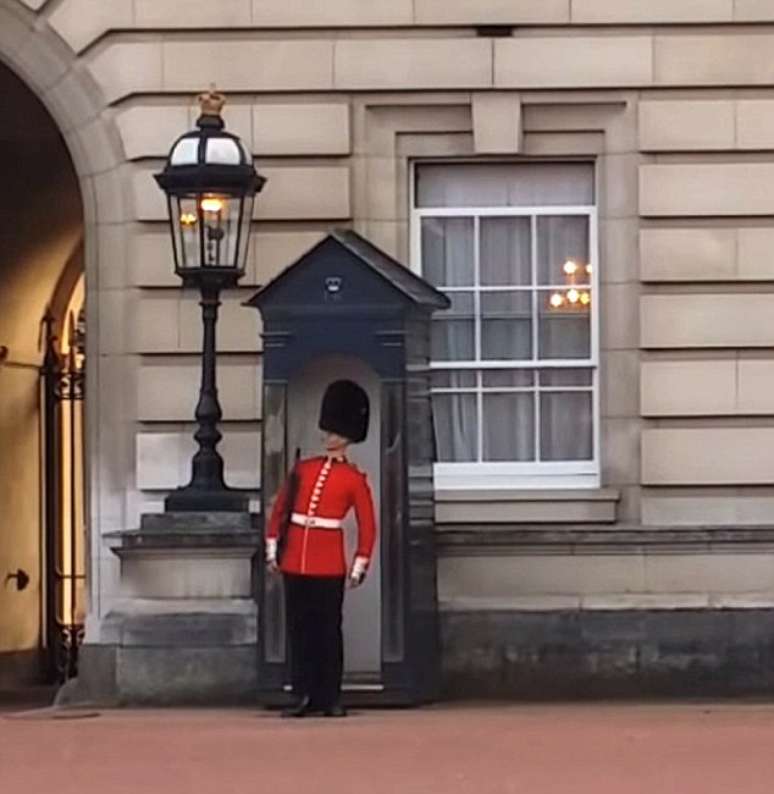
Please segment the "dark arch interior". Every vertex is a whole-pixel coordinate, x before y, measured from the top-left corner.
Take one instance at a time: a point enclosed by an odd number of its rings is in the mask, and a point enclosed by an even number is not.
[[[79,182],[65,142],[49,113],[30,89],[8,68],[0,65],[0,324],[0,538],[0,692],[46,679],[44,612],[45,569],[42,520],[40,374],[44,351],[41,342],[41,321],[49,307],[55,314],[56,325],[61,329],[68,304],[83,271],[83,215]],[[19,578],[5,579],[22,569],[30,578],[23,590],[16,589]]]

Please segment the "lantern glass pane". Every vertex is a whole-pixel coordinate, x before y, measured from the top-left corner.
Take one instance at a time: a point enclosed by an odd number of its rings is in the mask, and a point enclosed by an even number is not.
[[[242,200],[242,213],[240,221],[239,238],[236,267],[241,270],[245,270],[248,251],[252,216],[254,201],[254,196],[245,196]]]
[[[197,196],[180,196],[175,198],[174,202],[176,206],[172,219],[175,238],[175,247],[178,268],[183,269],[199,267],[199,249],[200,221],[197,206]]]
[[[168,213],[168,217],[170,221],[170,228],[172,240],[175,268],[179,268],[181,257],[180,249],[181,243],[179,217],[179,202],[176,196],[167,195]]]
[[[207,141],[206,145],[205,162],[209,164],[232,165],[241,165],[242,153],[237,142],[231,138],[212,138]]]
[[[223,194],[208,193],[202,195],[199,204],[199,212],[203,228],[202,245],[202,267],[234,267],[236,260],[236,249],[238,233],[240,202],[239,198]]]
[[[169,164],[172,166],[183,166],[196,165],[198,160],[199,138],[184,138],[177,143],[171,154]]]

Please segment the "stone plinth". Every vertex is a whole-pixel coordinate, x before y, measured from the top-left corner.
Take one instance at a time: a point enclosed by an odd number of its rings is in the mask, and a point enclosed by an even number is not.
[[[257,689],[257,607],[254,595],[254,558],[262,540],[256,517],[249,513],[154,513],[142,516],[140,529],[108,535],[111,550],[121,559],[121,587],[120,596],[103,620],[100,646],[84,646],[80,676],[60,692],[59,702],[94,702],[128,704],[202,704],[250,702]]]

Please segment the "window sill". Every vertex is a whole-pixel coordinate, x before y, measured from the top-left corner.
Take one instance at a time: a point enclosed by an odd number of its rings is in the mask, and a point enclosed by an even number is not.
[[[435,491],[435,515],[437,524],[442,526],[465,524],[505,524],[614,523],[616,519],[617,505],[620,499],[620,491],[610,488],[499,489],[472,488],[444,489]]]
[[[553,492],[570,489],[587,490],[591,491],[600,489],[600,479],[597,465],[593,462],[542,463],[537,468],[535,464],[513,463],[487,463],[463,464],[434,463],[435,488],[439,491],[475,490],[490,491],[523,491],[528,493],[541,490]]]

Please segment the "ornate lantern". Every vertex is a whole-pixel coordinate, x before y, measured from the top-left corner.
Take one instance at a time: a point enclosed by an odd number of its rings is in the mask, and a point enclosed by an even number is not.
[[[216,351],[215,334],[221,289],[235,286],[245,271],[254,199],[267,181],[256,172],[250,155],[238,137],[226,131],[221,113],[225,100],[223,95],[211,90],[199,96],[201,112],[196,129],[180,137],[173,146],[163,171],[154,177],[167,196],[176,272],[186,285],[200,288],[203,326],[202,381],[195,417],[199,425],[194,437],[200,447],[192,459],[192,481],[166,498],[166,509],[172,511],[242,511],[247,509],[248,497],[226,487],[223,477],[223,461],[216,448],[222,436],[217,426],[222,414],[216,388]]]
[[[210,91],[199,96],[201,112],[196,129],[180,137],[173,145],[163,172],[154,177],[167,195],[176,271],[187,286],[200,286],[206,282],[224,287],[233,286],[244,273],[255,194],[261,190],[266,180],[255,171],[251,156],[240,139],[226,130],[221,114],[225,99],[222,94]]]

